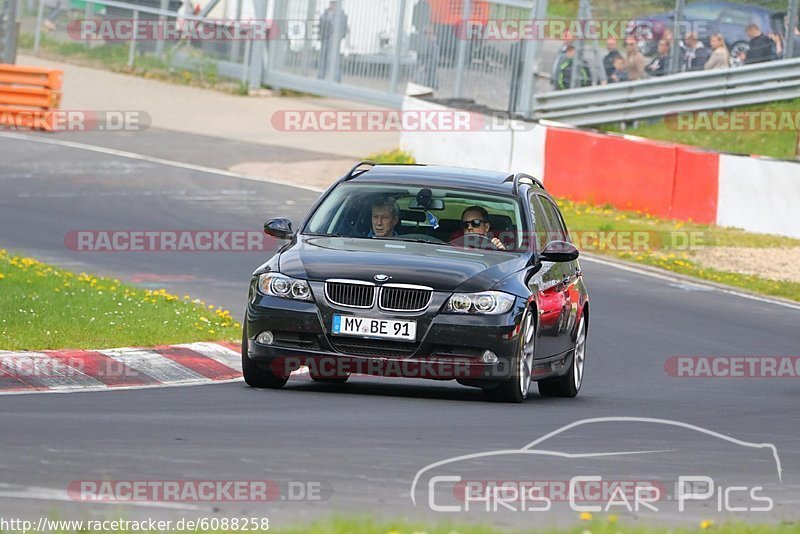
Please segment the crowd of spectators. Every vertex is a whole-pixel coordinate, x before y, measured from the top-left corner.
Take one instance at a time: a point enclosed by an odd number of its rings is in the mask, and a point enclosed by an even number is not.
[[[588,62],[579,61],[580,80],[573,86],[580,87],[639,80],[663,76],[677,72],[688,72],[721,69],[781,59],[784,54],[783,36],[774,33],[765,36],[757,24],[749,24],[746,29],[748,40],[748,50],[734,54],[729,50],[723,35],[717,32],[709,37],[707,46],[695,32],[688,32],[676,43],[672,30],[665,29],[654,54],[649,58],[642,53],[639,41],[633,36],[625,37],[623,50],[619,49],[618,39],[612,37],[607,39],[605,54],[602,59],[600,76],[592,76]],[[576,40],[568,35],[553,66],[553,85],[558,90],[571,88],[575,62],[580,60],[575,58]],[[672,66],[674,45],[680,48],[678,55],[679,62],[675,70]],[[795,30],[795,36],[800,36],[800,30]]]

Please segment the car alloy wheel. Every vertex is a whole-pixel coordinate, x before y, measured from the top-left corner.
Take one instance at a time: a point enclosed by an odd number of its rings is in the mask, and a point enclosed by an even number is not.
[[[579,329],[576,338],[576,343],[574,351],[573,378],[576,391],[580,390],[583,381],[585,360],[586,337],[585,320],[581,319],[579,326]]]
[[[523,318],[522,323],[519,364],[519,381],[520,393],[523,399],[527,397],[532,380],[534,360],[535,338],[535,329],[533,326],[533,315],[529,308]]]

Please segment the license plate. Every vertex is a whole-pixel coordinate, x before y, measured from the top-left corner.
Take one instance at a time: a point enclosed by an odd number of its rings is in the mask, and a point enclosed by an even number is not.
[[[333,320],[332,332],[334,335],[363,337],[370,338],[390,339],[413,342],[416,338],[416,322],[399,320],[381,319],[336,315],[334,315]]]

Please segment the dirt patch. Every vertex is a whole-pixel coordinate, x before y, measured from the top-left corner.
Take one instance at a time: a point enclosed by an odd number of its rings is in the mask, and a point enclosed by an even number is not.
[[[285,183],[307,186],[324,189],[347,173],[358,161],[347,159],[313,160],[314,161],[285,163],[275,162],[245,162],[230,167],[229,171],[249,176],[279,181]]]
[[[692,258],[704,267],[725,271],[758,276],[762,278],[773,280],[784,280],[800,283],[800,247],[784,248],[751,248],[713,247],[696,252]]]

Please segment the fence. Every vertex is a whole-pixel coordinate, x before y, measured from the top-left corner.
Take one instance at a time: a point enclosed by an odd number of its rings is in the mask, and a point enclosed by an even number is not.
[[[781,57],[800,57],[800,30],[796,22],[799,0],[761,0],[757,3],[738,4],[673,0],[578,0],[577,4],[532,0],[339,0],[335,8],[325,0],[210,0],[200,12],[187,0],[138,0],[134,3],[114,0],[72,0],[74,16],[87,20],[129,20],[135,25],[152,27],[153,22],[181,27],[187,24],[212,29],[212,37],[229,26],[245,35],[240,38],[168,38],[159,33],[144,39],[85,39],[58,28],[45,38],[84,44],[88,49],[109,48],[109,54],[125,54],[128,64],[179,66],[217,77],[233,78],[253,87],[265,85],[398,107],[410,83],[423,87],[439,100],[464,100],[493,109],[532,117],[536,112],[549,116],[565,99],[552,93],[575,93],[576,100],[587,101],[590,90],[600,97],[619,92],[647,93],[663,82],[665,89],[681,82],[664,81],[684,69],[687,59],[699,66],[702,53],[690,48],[680,39],[685,32],[695,32],[702,43],[717,33],[733,54],[725,66],[737,64],[749,45],[746,27],[755,21],[769,36],[771,53]],[[36,20],[27,22],[27,29],[35,32],[34,49],[40,47],[43,23],[64,22],[65,15],[46,13],[45,7],[55,0],[39,0]],[[614,57],[644,51],[636,67],[614,71]],[[644,86],[637,90],[623,83],[618,91],[586,86],[613,85],[627,78],[658,78],[662,81],[631,81]],[[635,46],[626,52],[619,47],[631,35]],[[633,76],[627,71],[646,69],[645,74]],[[259,37],[258,24],[269,26]],[[594,24],[599,31],[584,31]],[[66,22],[74,29],[76,20]]]

